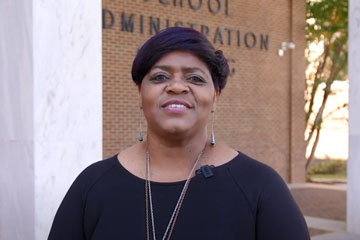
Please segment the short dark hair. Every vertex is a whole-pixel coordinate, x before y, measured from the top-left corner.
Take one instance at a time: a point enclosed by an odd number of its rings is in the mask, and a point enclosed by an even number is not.
[[[133,62],[132,69],[132,77],[137,86],[141,85],[143,78],[157,61],[167,53],[177,50],[189,51],[202,60],[208,67],[216,90],[220,92],[225,87],[229,71],[228,61],[224,56],[221,50],[216,50],[203,34],[191,28],[179,27],[171,27],[161,31],[146,41],[139,50]]]

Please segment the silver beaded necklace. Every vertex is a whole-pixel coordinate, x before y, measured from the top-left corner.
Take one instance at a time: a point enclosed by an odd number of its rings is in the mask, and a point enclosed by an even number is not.
[[[147,236],[147,240],[150,240],[149,225],[149,208],[148,203],[150,206],[150,211],[152,230],[153,240],[156,240],[156,233],[155,228],[154,213],[152,199],[150,172],[150,155],[148,149],[146,152],[146,173],[145,190],[146,212],[146,218]],[[193,166],[189,174],[176,204],[164,234],[161,240],[169,240],[173,230],[180,209],[183,201],[190,182],[191,178],[200,159],[206,147],[206,144],[202,151],[198,154]]]

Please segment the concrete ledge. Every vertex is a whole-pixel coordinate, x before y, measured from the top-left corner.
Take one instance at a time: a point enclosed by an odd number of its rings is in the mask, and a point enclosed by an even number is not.
[[[313,183],[328,184],[347,184],[347,179],[336,179],[320,178],[311,178],[311,182]]]
[[[298,183],[300,184],[295,183],[293,184],[288,184],[289,189],[293,189],[310,188],[324,189],[335,190],[346,191],[347,189],[347,184],[338,184],[330,185],[326,184],[310,183]]]
[[[307,222],[308,227],[316,229],[329,231],[336,232],[345,232],[346,230],[346,222],[328,219],[320,218],[315,217],[305,216],[306,224]]]
[[[340,233],[335,233],[320,235],[312,237],[311,240],[360,240],[360,235],[357,235],[346,232],[342,232]]]

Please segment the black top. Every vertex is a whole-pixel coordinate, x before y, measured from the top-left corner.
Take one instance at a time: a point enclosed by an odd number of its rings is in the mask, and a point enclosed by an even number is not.
[[[170,239],[175,240],[207,239],[214,240],[310,240],[305,221],[282,178],[271,168],[240,153],[236,157],[226,164],[212,168],[213,176],[207,178],[200,172],[192,178]],[[93,164],[84,170],[73,183],[60,206],[54,220],[49,237],[50,240],[78,240],[83,239],[102,240],[137,239],[142,240],[146,239],[145,211],[145,181],[129,172],[121,165],[116,156]],[[185,181],[166,183],[152,182],[151,186],[157,239],[161,239],[172,213]]]

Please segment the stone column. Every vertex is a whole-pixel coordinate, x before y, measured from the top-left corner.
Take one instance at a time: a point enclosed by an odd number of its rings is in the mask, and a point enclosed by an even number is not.
[[[68,188],[77,175],[88,165],[102,158],[102,56],[101,1],[71,0],[56,1],[34,0],[18,0],[14,1],[0,0],[0,80],[0,105],[6,108],[1,112],[0,123],[2,129],[0,149],[1,153],[0,193],[0,240],[25,239],[46,239],[55,213]]]
[[[33,142],[34,136],[33,87],[32,34],[32,2],[27,0],[7,1],[9,0],[0,0],[0,104],[1,108],[0,115],[0,224],[0,239],[8,240],[13,239],[34,239],[34,207],[35,201],[34,194],[34,181],[35,177],[34,168],[34,147]]]
[[[360,1],[356,0],[349,0],[349,7],[349,64],[348,66],[350,87],[349,102],[349,148],[348,171],[348,181],[347,204],[347,227],[349,232],[360,234],[360,154],[360,44]]]

